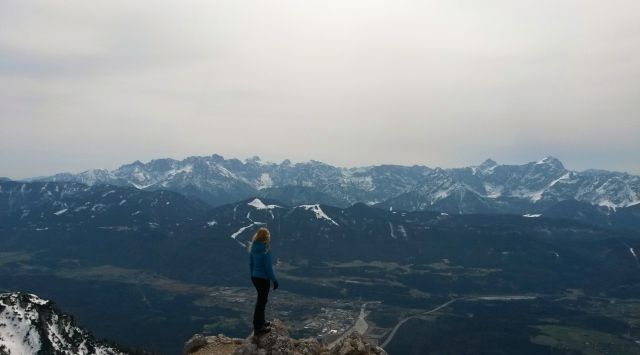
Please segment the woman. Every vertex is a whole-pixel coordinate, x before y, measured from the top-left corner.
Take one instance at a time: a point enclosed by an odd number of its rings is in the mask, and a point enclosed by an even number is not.
[[[267,333],[271,330],[269,322],[265,322],[265,309],[268,299],[268,295],[270,287],[270,281],[273,281],[273,289],[276,290],[279,286],[272,267],[272,258],[270,250],[270,243],[271,239],[268,229],[263,227],[259,229],[253,237],[252,241],[249,245],[251,277],[253,283],[257,291],[257,300],[254,311],[253,320],[254,335],[258,336]]]

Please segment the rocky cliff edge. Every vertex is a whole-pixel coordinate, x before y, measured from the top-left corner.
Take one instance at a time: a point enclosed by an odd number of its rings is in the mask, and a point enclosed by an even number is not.
[[[222,335],[212,336],[194,335],[184,346],[183,355],[388,355],[382,348],[368,343],[358,334],[354,332],[344,338],[331,348],[326,347],[314,339],[292,339],[285,325],[280,320],[274,320],[271,332],[259,337],[251,336],[245,339],[231,338]]]

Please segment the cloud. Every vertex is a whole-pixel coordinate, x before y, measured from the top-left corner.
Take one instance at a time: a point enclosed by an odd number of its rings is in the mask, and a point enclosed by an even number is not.
[[[340,165],[391,163],[455,166],[477,163],[490,156],[503,162],[523,162],[551,154],[561,157],[567,166],[579,169],[594,167],[640,172],[636,156],[640,149],[640,108],[637,95],[640,90],[639,2],[633,1],[490,1],[480,4],[470,0],[442,1],[303,1],[286,0],[182,1],[7,1],[0,15],[0,125],[0,163],[3,175],[19,177],[98,167],[114,167],[129,160],[217,153],[241,158],[258,154],[268,159],[321,160]]]

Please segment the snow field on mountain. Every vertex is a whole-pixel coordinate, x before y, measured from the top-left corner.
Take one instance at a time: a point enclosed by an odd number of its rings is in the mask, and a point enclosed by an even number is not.
[[[308,211],[312,211],[317,219],[323,219],[328,221],[337,226],[340,225],[336,222],[325,213],[318,204],[313,204],[315,205],[305,205],[297,206],[297,208],[302,208]]]
[[[254,207],[259,210],[263,210],[267,209],[268,210],[276,208],[280,208],[280,206],[276,205],[266,205],[259,199],[257,198],[252,201],[248,203],[248,205]]]

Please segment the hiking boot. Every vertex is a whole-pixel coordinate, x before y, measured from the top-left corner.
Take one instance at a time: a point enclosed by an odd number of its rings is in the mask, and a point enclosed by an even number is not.
[[[254,336],[258,336],[258,337],[268,333],[272,330],[271,329],[270,327],[263,326],[262,328],[255,330],[254,331]]]

